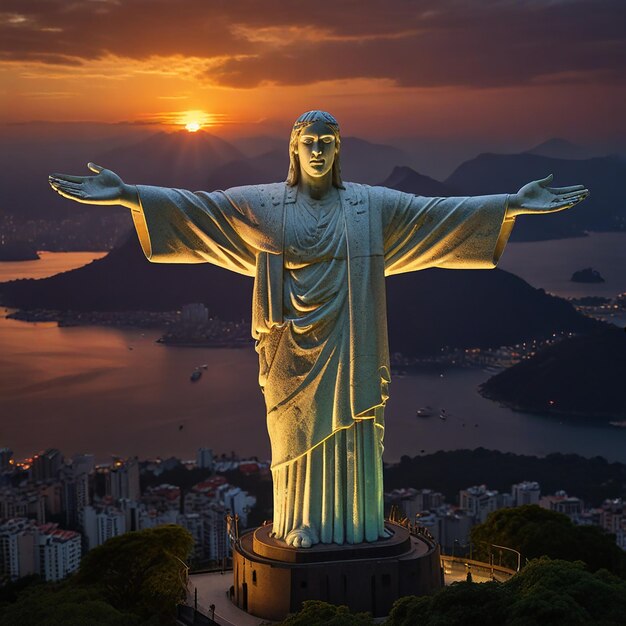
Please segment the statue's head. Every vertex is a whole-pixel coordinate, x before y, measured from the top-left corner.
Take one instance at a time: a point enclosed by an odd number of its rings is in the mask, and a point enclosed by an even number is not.
[[[339,124],[333,116],[326,112],[318,110],[314,110],[302,114],[293,125],[289,146],[290,165],[286,183],[291,186],[296,185],[300,178],[302,169],[312,177],[322,177],[332,170],[332,182],[335,187],[343,188],[340,165],[340,135]]]

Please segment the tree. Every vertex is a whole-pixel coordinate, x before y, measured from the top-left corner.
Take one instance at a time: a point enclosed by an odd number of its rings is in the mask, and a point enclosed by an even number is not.
[[[509,619],[510,624],[566,624],[571,625],[606,624],[623,624],[626,611],[626,581],[611,574],[605,570],[600,570],[594,574],[586,570],[583,562],[574,563],[565,561],[542,558],[533,561],[504,585],[510,594]]]
[[[505,623],[507,601],[502,597],[505,593],[502,585],[494,582],[477,584],[462,581],[445,588],[433,596],[409,597],[402,598],[395,603],[385,626],[412,626],[418,624],[422,626],[437,625],[472,626],[476,624],[483,626],[501,626]]]
[[[626,555],[617,546],[613,537],[596,527],[578,527],[567,516],[532,505],[499,510],[491,513],[485,522],[472,528],[470,538],[475,547],[477,557],[487,561],[492,544],[502,545],[519,551],[524,559],[538,558],[545,555],[551,558],[572,561],[582,560],[592,572],[604,568],[618,575],[626,577]],[[503,554],[503,561],[512,566],[511,555]]]
[[[476,624],[490,626],[585,626],[589,624],[601,624],[605,626],[617,626],[624,623],[623,618],[626,611],[626,582],[604,570],[592,573],[584,569],[584,564],[543,558],[531,562],[520,572],[504,583],[495,582],[479,584],[465,582],[455,583],[432,596],[402,598],[395,603],[390,616],[384,626],[465,626]]]
[[[352,614],[346,606],[337,606],[320,601],[304,601],[302,610],[279,623],[277,626],[373,626],[374,622],[368,613],[360,613]]]
[[[10,626],[36,624],[51,626],[129,626],[138,626],[142,622],[138,616],[118,610],[102,599],[97,590],[89,588],[77,588],[68,582],[59,584],[43,584],[31,586],[18,595],[17,602],[0,607],[0,626]]]
[[[173,616],[176,604],[185,599],[187,587],[187,570],[184,562],[189,555],[193,546],[193,538],[185,529],[176,525],[166,525],[151,529],[129,533],[110,539],[104,544],[92,550],[83,558],[79,571],[72,581],[74,585],[98,588],[105,599],[118,610],[132,612],[143,618],[158,616],[166,620]]]

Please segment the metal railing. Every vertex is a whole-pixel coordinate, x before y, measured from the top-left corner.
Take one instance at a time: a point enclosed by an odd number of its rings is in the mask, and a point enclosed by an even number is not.
[[[517,573],[515,570],[493,563],[493,556],[489,562],[478,561],[458,556],[440,555],[441,565],[445,573],[448,570],[452,569],[451,566],[458,565],[465,566],[467,573],[474,573],[478,574],[482,573],[491,580],[503,582],[509,579]]]

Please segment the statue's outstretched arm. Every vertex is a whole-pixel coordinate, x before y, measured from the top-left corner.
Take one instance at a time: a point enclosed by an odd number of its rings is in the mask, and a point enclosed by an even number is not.
[[[577,185],[559,188],[552,188],[547,186],[553,181],[553,175],[551,174],[545,178],[537,181],[533,181],[523,186],[517,193],[510,196],[506,213],[507,219],[523,214],[536,214],[556,212],[570,208],[587,197],[590,192],[582,185]]]
[[[96,176],[79,176],[60,174],[53,174],[49,176],[49,182],[53,189],[66,198],[82,203],[100,205],[121,205],[131,209],[136,209],[139,205],[139,199],[136,187],[127,184],[114,172],[89,162],[88,167]]]

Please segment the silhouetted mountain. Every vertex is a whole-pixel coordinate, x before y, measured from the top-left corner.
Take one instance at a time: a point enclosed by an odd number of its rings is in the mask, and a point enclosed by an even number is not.
[[[0,210],[14,215],[21,220],[32,218],[55,220],[83,214],[89,215],[101,211],[119,210],[115,207],[96,207],[70,203],[51,191],[48,182],[48,174],[55,172],[89,174],[86,165],[87,161],[96,160],[98,155],[125,146],[131,146],[155,132],[146,127],[126,124],[32,122],[27,124],[0,125],[2,148],[0,152]],[[124,209],[120,207],[119,212],[124,213]]]
[[[289,158],[286,141],[283,147],[277,147],[252,157],[246,157],[226,164],[213,170],[209,178],[208,189],[224,189],[240,185],[257,184],[285,180],[288,172]],[[341,140],[341,156],[342,178],[347,181],[374,184],[380,181],[385,174],[392,169],[394,165],[406,162],[407,156],[399,149],[384,145],[371,143],[355,137],[347,137]]]
[[[435,179],[425,176],[406,166],[399,166],[394,168],[391,174],[379,185],[418,195],[436,197],[445,196],[443,197],[459,195],[454,189]]]
[[[543,178],[550,173],[554,174],[553,187],[562,187],[583,183],[591,192],[591,196],[579,205],[569,210],[542,216],[520,216],[512,235],[512,240],[525,240],[546,239],[581,235],[588,230],[626,230],[626,203],[623,199],[622,186],[626,176],[626,163],[617,157],[603,157],[581,160],[556,159],[532,154],[506,155],[482,154],[460,166],[445,182],[464,194],[473,195],[500,193],[514,193],[527,182]]]
[[[52,137],[36,138],[36,133],[21,143],[17,135],[8,142],[6,150],[0,152],[0,185],[2,192],[0,210],[22,220],[33,218],[56,221],[68,218],[89,220],[101,214],[124,213],[123,208],[80,205],[66,200],[51,191],[46,176],[53,171],[88,175],[85,164],[88,159],[115,170],[128,182],[197,189],[212,189],[284,180],[288,169],[287,138],[258,137],[238,140],[240,148],[208,132],[184,132],[146,134],[146,130],[124,126],[98,130],[92,139],[84,126],[70,127]],[[626,174],[626,162],[616,157],[577,160],[549,158],[535,154],[507,155],[484,154],[463,164],[443,184],[404,168],[393,171],[411,160],[403,150],[383,144],[375,144],[352,136],[342,139],[342,167],[345,180],[374,184],[386,179],[385,184],[423,195],[448,195],[514,192],[524,183],[553,172],[557,186],[582,183],[591,188],[592,195],[584,204],[569,211],[540,218],[522,217],[513,233],[513,239],[538,239],[581,235],[585,229],[626,229],[626,212],[619,187]],[[532,151],[572,151],[572,146],[559,140],[550,140]],[[98,228],[98,220],[94,219],[93,228]],[[76,235],[84,236],[85,228]]]
[[[205,131],[190,133],[185,131],[152,133],[146,137],[146,131],[121,127],[115,132],[101,133],[91,140],[82,126],[78,136],[73,135],[73,128],[70,124],[66,130],[67,136],[61,133],[41,141],[31,138],[23,142],[13,137],[6,145],[6,150],[0,151],[0,185],[2,192],[0,210],[23,220],[31,218],[53,220],[82,217],[110,211],[125,212],[121,207],[97,207],[72,203],[52,192],[48,184],[48,174],[56,172],[89,176],[86,164],[89,160],[115,171],[128,183],[210,190],[285,180],[289,166],[288,140],[268,137],[240,139],[241,150],[231,143]],[[405,153],[394,147],[371,143],[355,137],[347,137],[342,140],[342,162],[344,179],[373,184],[381,180],[397,165],[408,162]]]
[[[210,190],[223,189],[244,185],[262,184],[286,179],[289,163],[287,150],[283,149],[275,149],[252,158],[244,157],[216,168],[211,171],[208,177],[206,188]]]
[[[588,159],[596,156],[592,151],[585,147],[573,143],[565,139],[559,138],[552,138],[526,151],[525,154],[532,154],[551,158],[576,160],[581,159]]]
[[[599,321],[580,315],[567,300],[546,294],[543,289],[535,289],[516,275],[497,269],[491,271],[479,270],[454,271],[439,269],[433,269],[410,274],[397,275],[387,279],[387,289],[389,316],[389,336],[391,348],[405,354],[436,353],[443,345],[454,348],[475,347],[485,348],[512,345],[531,338],[549,338],[553,332],[568,332],[585,333],[603,325]]]
[[[482,393],[488,397],[521,410],[577,416],[581,415],[625,419],[626,415],[626,395],[623,390],[626,377],[626,333],[621,329],[614,327],[606,327],[588,335],[566,339],[541,351],[531,358],[520,363],[489,379],[482,387]]]
[[[438,352],[442,346],[461,347],[513,344],[531,337],[548,336],[557,331],[587,332],[601,324],[581,315],[567,302],[533,288],[521,279],[504,271],[464,271],[428,270],[389,278],[387,282],[391,350],[407,355]],[[152,264],[145,260],[134,235],[123,246],[114,250],[106,257],[81,268],[42,280],[22,280],[0,285],[0,296],[3,304],[20,308],[42,308],[62,310],[173,310],[188,302],[203,302],[222,319],[250,319],[252,280],[207,264],[185,265]]]
[[[343,178],[347,181],[368,184],[376,184],[390,174],[394,167],[408,163],[409,159],[405,152],[397,148],[381,144],[376,144],[354,137],[346,137],[341,140],[341,165]]]
[[[283,137],[266,135],[253,136],[229,139],[229,142],[233,145],[244,155],[248,158],[254,158],[265,153],[275,151],[281,151],[285,153],[287,149],[287,138]]]
[[[183,303],[196,302],[205,302],[215,314],[224,319],[236,320],[250,317],[251,305],[252,280],[209,264],[154,264],[146,261],[134,231],[123,245],[113,250],[106,256],[83,267],[40,280],[27,279],[0,284],[0,298],[4,302],[13,303],[19,308],[45,308],[54,310],[97,311],[153,310],[177,310]]]
[[[186,131],[162,132],[153,135],[134,145],[112,150],[93,158],[96,162],[119,173],[129,183],[151,184],[160,186],[186,188],[194,190],[207,188],[210,172],[228,163],[242,159],[244,155],[231,144],[205,131],[190,133]]]

